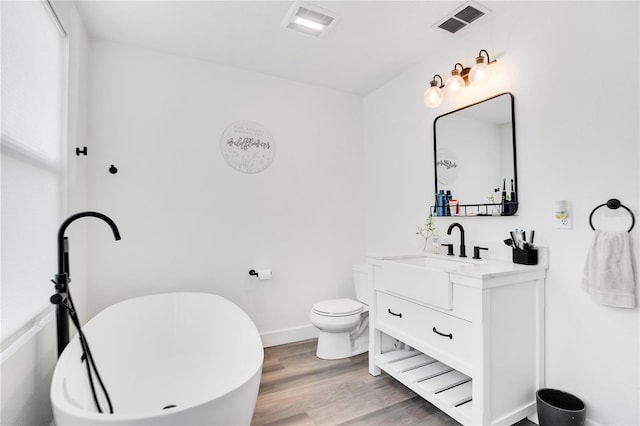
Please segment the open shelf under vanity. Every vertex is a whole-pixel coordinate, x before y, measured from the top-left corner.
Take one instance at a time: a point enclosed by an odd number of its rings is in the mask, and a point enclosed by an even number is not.
[[[376,356],[376,365],[400,382],[411,389],[423,398],[431,402],[440,409],[446,409],[450,414],[457,413],[453,417],[464,423],[470,422],[472,413],[472,379],[468,376],[429,356],[414,349],[408,350],[403,349],[390,351]]]

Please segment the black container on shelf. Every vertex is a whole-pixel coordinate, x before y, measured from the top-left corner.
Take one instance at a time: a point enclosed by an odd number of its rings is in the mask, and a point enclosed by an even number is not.
[[[518,206],[518,203],[514,201],[503,201],[501,204],[501,216],[511,216],[515,214],[517,210]]]

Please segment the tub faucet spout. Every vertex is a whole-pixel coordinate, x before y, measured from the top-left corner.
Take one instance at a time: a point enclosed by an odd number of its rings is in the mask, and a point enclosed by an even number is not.
[[[115,240],[119,240],[121,239],[119,231],[114,221],[107,216],[101,213],[88,211],[75,214],[66,219],[61,225],[58,232],[57,242],[58,254],[58,274],[66,273],[69,274],[68,265],[68,242],[65,242],[66,237],[64,235],[67,228],[71,223],[80,218],[85,217],[95,217],[101,219],[107,223],[112,230]]]
[[[457,223],[452,223],[449,227],[447,233],[447,235],[451,235],[453,228],[458,228],[460,231],[461,242],[460,243],[460,252],[459,257],[466,257],[465,236],[464,227],[463,229],[462,225],[456,222]]]
[[[71,301],[68,294],[68,285],[70,280],[69,253],[68,238],[64,235],[67,228],[71,223],[80,218],[85,217],[95,217],[101,219],[109,225],[116,241],[121,239],[119,231],[114,221],[102,213],[88,211],[75,214],[66,219],[61,225],[58,232],[57,241],[58,269],[54,282],[57,293],[50,298],[51,302],[57,305],[56,314],[57,320],[58,342],[58,357],[69,342],[69,323],[68,310],[73,309]],[[69,303],[66,302],[69,298]]]

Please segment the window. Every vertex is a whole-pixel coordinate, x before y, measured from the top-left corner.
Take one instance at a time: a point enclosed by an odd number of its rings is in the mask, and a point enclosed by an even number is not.
[[[56,272],[56,236],[63,206],[63,155],[65,127],[66,53],[66,36],[51,5],[44,1],[1,1],[1,155],[0,168],[1,190],[1,339],[4,344],[6,339],[27,326],[50,305],[48,300],[54,291],[50,280]]]

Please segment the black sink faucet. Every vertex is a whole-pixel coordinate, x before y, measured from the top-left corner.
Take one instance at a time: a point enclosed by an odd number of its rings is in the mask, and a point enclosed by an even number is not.
[[[102,213],[87,211],[75,214],[66,219],[61,225],[59,229],[57,238],[58,264],[58,272],[55,276],[55,288],[58,292],[51,298],[51,302],[57,305],[56,312],[58,340],[58,357],[69,342],[69,323],[68,310],[70,306],[66,300],[71,297],[68,293],[69,275],[70,277],[68,239],[64,235],[67,228],[71,223],[80,218],[85,217],[96,217],[106,222],[111,228],[116,241],[121,239],[119,231],[114,221]]]
[[[466,257],[465,238],[465,234],[462,225],[456,222],[457,223],[452,223],[449,227],[447,233],[447,235],[451,235],[452,230],[457,227],[460,231],[461,240],[460,247],[460,252],[459,257]]]

